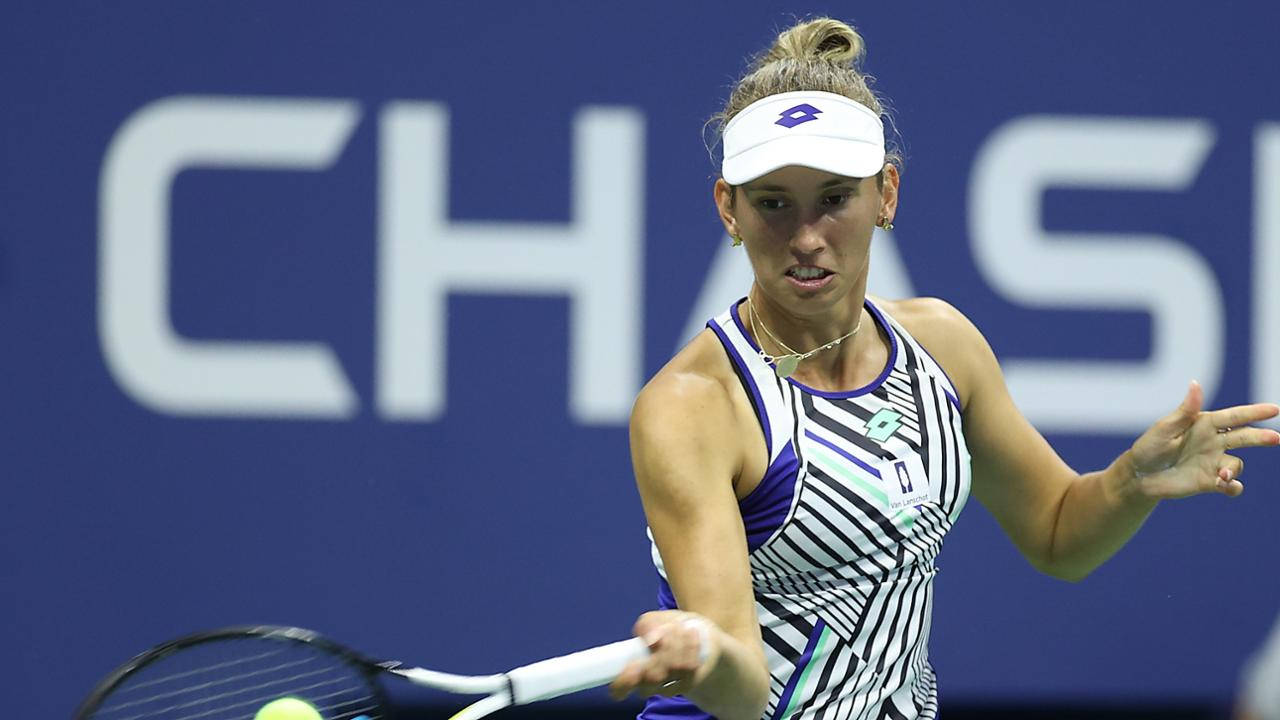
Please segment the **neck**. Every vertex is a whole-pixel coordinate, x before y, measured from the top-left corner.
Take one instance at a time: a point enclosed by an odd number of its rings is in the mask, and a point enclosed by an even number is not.
[[[811,377],[811,385],[840,385],[856,367],[856,359],[865,343],[864,336],[875,332],[866,333],[861,330],[871,326],[863,310],[865,292],[854,293],[845,302],[820,315],[808,316],[798,315],[771,301],[753,284],[745,310],[747,323],[757,344],[775,365],[776,372],[785,377],[797,373]]]
[[[805,352],[830,342],[853,330],[864,316],[865,291],[852,292],[841,304],[812,315],[798,314],[773,301],[753,284],[748,296],[756,314],[758,323],[762,324],[777,340],[798,352]],[[763,341],[756,337],[757,344],[772,354],[788,352],[762,331]],[[854,340],[856,336],[843,343],[842,348]]]

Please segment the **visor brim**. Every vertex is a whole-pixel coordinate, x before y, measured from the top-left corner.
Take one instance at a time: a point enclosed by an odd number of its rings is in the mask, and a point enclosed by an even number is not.
[[[804,135],[789,137],[778,137],[750,148],[732,157],[725,158],[722,167],[722,176],[729,185],[740,185],[787,166],[807,167],[847,177],[862,178],[874,176],[882,170],[885,158],[883,147],[873,143],[854,139]]]

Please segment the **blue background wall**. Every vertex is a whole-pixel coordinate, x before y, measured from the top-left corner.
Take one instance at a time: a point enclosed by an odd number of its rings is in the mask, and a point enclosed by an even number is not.
[[[621,417],[570,411],[574,295],[526,290],[452,292],[443,337],[422,368],[446,376],[446,401],[435,417],[404,417],[379,400],[379,246],[386,238],[383,124],[401,101],[426,102],[449,113],[447,193],[436,198],[456,227],[486,224],[515,243],[555,243],[536,234],[574,221],[575,117],[585,108],[622,108],[639,135],[641,191],[616,200],[637,213],[617,228],[640,252],[633,274],[642,301],[616,320],[623,336],[634,325],[643,359],[632,378],[600,394],[630,393],[671,355],[703,300],[726,290],[709,281],[724,241],[709,200],[713,172],[699,133],[743,63],[793,17],[755,0],[735,3],[232,3],[30,4],[7,10],[0,26],[0,438],[0,704],[22,718],[67,716],[89,686],[124,657],[194,628],[261,620],[313,627],[368,650],[465,672],[489,670],[624,636],[656,591]],[[1280,386],[1266,319],[1280,318],[1276,272],[1261,256],[1280,243],[1269,209],[1280,203],[1279,161],[1266,161],[1280,117],[1275,3],[1087,2],[1067,3],[813,3],[793,10],[853,19],[869,41],[868,66],[893,102],[908,156],[898,228],[881,251],[899,272],[871,289],[945,296],[981,326],[1008,367],[1037,359],[1142,363],[1157,351],[1153,313],[1126,302],[1015,298],[978,264],[974,241],[978,163],[1001,132],[1032,116],[1069,129],[1080,120],[1174,122],[1205,145],[1186,183],[1066,182],[1046,190],[1036,216],[1045,232],[1165,235],[1163,248],[1204,270],[1222,299],[1207,328],[1176,329],[1177,342],[1161,351],[1179,370],[1222,365],[1212,404],[1244,403]],[[931,650],[944,699],[1228,701],[1238,668],[1280,608],[1277,566],[1280,457],[1249,453],[1246,496],[1165,503],[1120,555],[1079,586],[1035,575],[976,502],[967,509],[942,556]],[[123,128],[163,98],[340,100],[352,128],[329,164],[312,170],[193,165],[169,187],[167,301],[173,334],[194,341],[324,344],[353,395],[332,413],[179,408],[148,400],[109,366],[100,321],[109,293],[100,278],[109,205],[107,153]],[[1101,468],[1137,435],[1128,410],[1090,394],[1074,423],[1033,414],[1069,463],[1080,469]],[[1001,273],[1061,278],[1063,265],[1010,258]],[[1186,375],[1136,410],[1153,420],[1179,401]],[[484,256],[495,277],[524,267],[518,257]],[[1154,269],[1138,282],[1176,288],[1182,278]],[[1110,258],[1105,243],[1088,250],[1099,268]],[[611,363],[618,347],[592,348]],[[1044,401],[1021,385],[1020,402]],[[585,260],[577,274],[605,273]],[[601,199],[626,186],[593,188]]]

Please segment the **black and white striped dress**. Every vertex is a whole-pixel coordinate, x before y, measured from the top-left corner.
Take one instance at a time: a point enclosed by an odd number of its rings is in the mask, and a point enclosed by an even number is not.
[[[764,362],[733,307],[708,323],[725,348],[760,421],[769,450],[770,465],[760,485],[739,503],[746,528],[753,588],[772,683],[766,718],[878,719],[935,718],[938,712],[935,677],[927,656],[935,562],[943,539],[966,502],[970,487],[970,466],[956,390],[938,363],[897,323],[867,300],[866,309],[891,339],[887,368],[869,385],[849,392],[827,393],[776,376],[772,366]],[[639,717],[646,720],[710,717],[683,699],[654,697]],[[655,544],[652,555],[660,576],[659,604],[670,609],[676,606]]]

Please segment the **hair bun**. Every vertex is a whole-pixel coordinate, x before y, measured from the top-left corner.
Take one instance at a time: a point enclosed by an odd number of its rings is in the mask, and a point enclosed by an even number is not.
[[[797,91],[827,92],[842,95],[865,106],[892,127],[892,119],[881,97],[870,88],[875,79],[862,71],[861,63],[865,55],[865,46],[861,35],[848,23],[828,17],[820,17],[802,21],[779,33],[768,49],[753,57],[746,72],[735,84],[722,110],[711,117],[706,124],[715,126],[719,138],[730,120],[750,104],[768,96]],[[902,157],[892,137],[888,138],[886,161],[901,169]],[[709,152],[714,143],[708,143]]]
[[[821,17],[797,24],[779,34],[773,45],[760,60],[762,64],[788,59],[805,62],[822,61],[844,66],[857,66],[865,55],[865,45],[863,39],[853,27],[841,21],[826,17]]]

